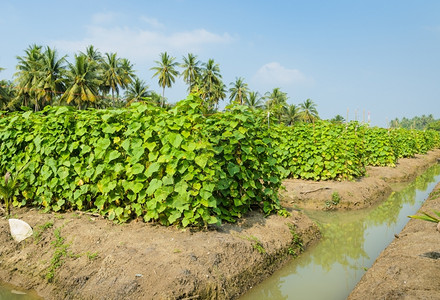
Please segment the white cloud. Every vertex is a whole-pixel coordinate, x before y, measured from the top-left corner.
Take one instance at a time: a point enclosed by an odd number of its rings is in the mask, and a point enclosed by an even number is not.
[[[107,24],[112,22],[117,19],[117,14],[116,14],[112,12],[108,12],[104,13],[97,13],[92,16],[92,23],[101,25],[103,24]]]
[[[153,28],[160,29],[165,27],[164,24],[160,23],[157,19],[153,18],[150,18],[146,16],[143,16],[139,19],[143,22],[153,27]]]
[[[252,80],[254,82],[261,85],[270,86],[284,87],[292,85],[312,85],[315,81],[311,78],[306,76],[300,71],[296,69],[290,69],[283,66],[277,62],[272,62],[264,65],[257,71]]]
[[[92,25],[86,26],[86,31],[84,39],[78,40],[61,40],[51,41],[53,45],[62,52],[75,53],[85,50],[88,45],[92,45],[102,53],[109,52],[117,52],[119,56],[125,57],[129,59],[137,65],[139,63],[150,62],[157,59],[160,52],[168,51],[172,56],[183,55],[189,52],[193,52],[199,54],[206,48],[231,43],[234,39],[227,33],[219,34],[208,31],[202,28],[187,31],[183,31],[168,33],[164,30],[158,30],[160,26],[164,27],[158,20],[142,17],[142,21],[146,22],[155,27],[146,29],[132,26],[101,25],[100,22],[110,22],[115,23],[115,14],[107,13],[109,14],[97,14],[93,16]]]

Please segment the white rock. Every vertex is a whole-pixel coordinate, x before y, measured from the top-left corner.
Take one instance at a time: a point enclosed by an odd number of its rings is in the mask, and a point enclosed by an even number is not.
[[[25,222],[21,220],[17,219],[9,219],[9,222],[11,234],[15,241],[20,242],[25,239],[31,236],[32,236],[33,232],[32,228]]]

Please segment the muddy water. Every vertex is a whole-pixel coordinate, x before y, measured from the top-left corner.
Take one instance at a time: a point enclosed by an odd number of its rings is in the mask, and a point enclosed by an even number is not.
[[[39,297],[35,292],[31,291],[27,291],[0,281],[0,300],[41,300],[44,298]]]
[[[396,234],[400,232],[409,220],[407,216],[415,214],[440,179],[440,165],[435,165],[404,188],[396,186],[392,195],[379,206],[367,210],[347,212],[305,212],[320,225],[323,236],[320,242],[284,267],[260,285],[255,287],[239,300],[271,299],[275,300],[288,299],[338,300],[346,298],[383,249],[387,247]]]

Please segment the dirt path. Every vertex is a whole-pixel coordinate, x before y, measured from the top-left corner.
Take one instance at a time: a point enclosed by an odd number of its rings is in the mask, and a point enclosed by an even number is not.
[[[253,212],[236,224],[225,224],[220,227],[207,230],[196,230],[157,226],[134,221],[128,224],[118,225],[98,217],[82,213],[46,214],[34,209],[13,209],[12,215],[29,223],[37,234],[19,244],[10,239],[8,221],[0,214],[0,280],[20,286],[26,289],[33,289],[46,299],[234,299],[268,276],[299,252],[299,248],[305,248],[319,238],[318,229],[312,221],[295,209],[299,206],[323,209],[345,209],[366,207],[386,197],[391,191],[388,182],[406,180],[414,177],[436,162],[440,155],[440,149],[414,159],[402,159],[396,168],[369,168],[367,177],[355,182],[319,182],[286,180],[283,203],[292,214],[289,218],[278,216],[263,217],[260,213]],[[339,196],[338,203],[330,202],[335,191]]]
[[[384,251],[380,255],[372,266],[362,278],[354,290],[348,298],[349,300],[362,299],[421,299],[440,299],[440,233],[436,228],[437,224],[420,220],[411,219],[402,231]],[[427,200],[419,211],[424,211],[430,213],[434,210],[440,211],[440,184],[438,184]]]

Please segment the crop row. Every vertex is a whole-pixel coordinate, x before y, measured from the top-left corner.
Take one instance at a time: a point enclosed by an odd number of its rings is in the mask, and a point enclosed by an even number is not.
[[[140,216],[146,221],[157,221],[164,225],[179,224],[183,226],[219,223],[223,220],[233,221],[255,206],[268,214],[279,210],[278,190],[286,177],[320,180],[333,179],[351,179],[363,176],[367,165],[394,165],[398,158],[413,156],[439,146],[439,133],[429,131],[389,130],[364,126],[357,123],[337,124],[322,121],[314,124],[298,124],[292,127],[280,125],[268,126],[264,115],[242,106],[234,106],[222,113],[206,116],[201,113],[202,100],[194,96],[190,96],[169,110],[137,103],[126,109],[78,111],[69,107],[48,107],[39,113],[25,112],[5,114],[0,117],[0,174],[9,171],[16,176],[20,183],[13,200],[15,206],[33,205],[56,211],[64,211],[72,209],[96,210],[110,219],[122,222]]]

